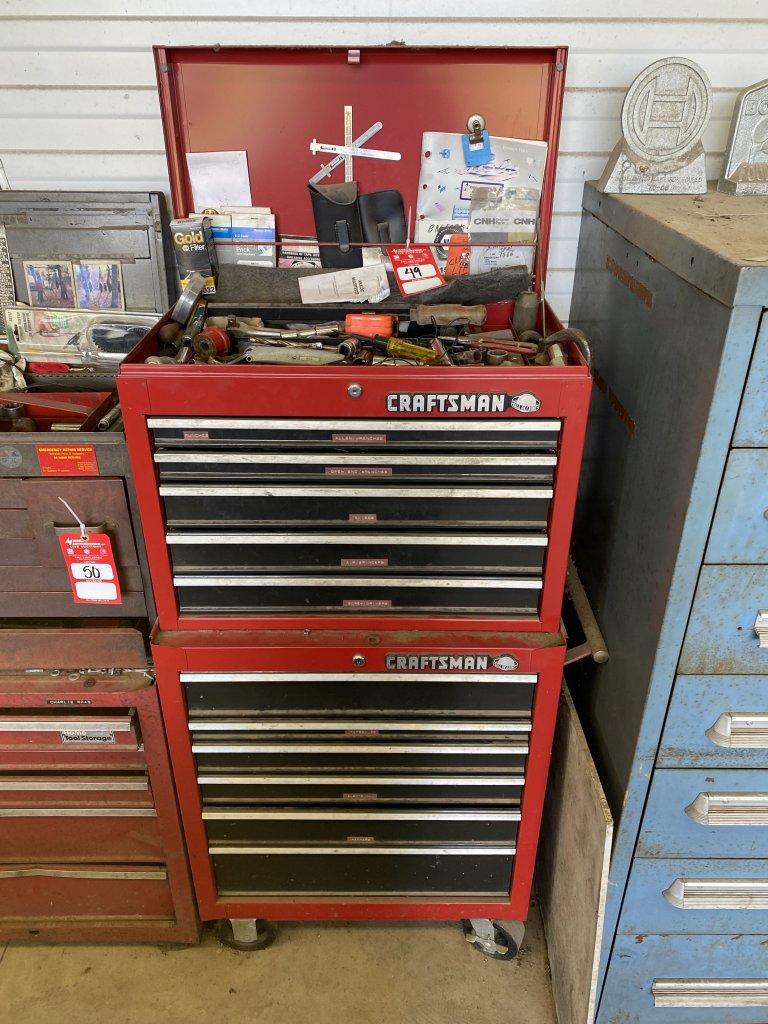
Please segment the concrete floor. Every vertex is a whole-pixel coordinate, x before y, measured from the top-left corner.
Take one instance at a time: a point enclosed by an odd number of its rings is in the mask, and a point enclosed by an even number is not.
[[[472,1021],[511,1024],[556,1024],[540,916],[532,909],[521,954],[515,962],[492,961],[466,944],[457,925],[282,925],[276,945],[256,954],[239,953],[222,947],[208,931],[201,947],[165,952],[155,947],[9,946],[0,951],[0,1018],[18,1024],[144,1024],[149,1021],[173,1024],[390,1024],[468,1024]]]

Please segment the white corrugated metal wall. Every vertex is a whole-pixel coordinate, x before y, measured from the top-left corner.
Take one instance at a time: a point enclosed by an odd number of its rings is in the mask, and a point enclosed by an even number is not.
[[[619,113],[624,90],[639,70],[662,55],[684,55],[702,64],[714,87],[714,115],[704,138],[710,178],[718,174],[736,92],[745,86],[768,76],[768,3],[764,0],[674,0],[651,0],[622,6],[608,0],[519,0],[515,3],[450,0],[226,0],[110,0],[66,3],[55,0],[0,0],[0,156],[12,188],[131,189],[167,189],[167,177],[151,47],[157,44],[377,45],[399,39],[411,45],[568,45],[570,49],[548,278],[548,297],[561,316],[568,313],[573,276],[583,181],[598,176],[617,137]]]

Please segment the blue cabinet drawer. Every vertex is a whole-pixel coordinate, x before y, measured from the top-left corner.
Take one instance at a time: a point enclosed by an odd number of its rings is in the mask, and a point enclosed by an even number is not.
[[[768,449],[733,449],[729,456],[705,556],[706,563],[735,563],[758,564],[768,563]]]
[[[761,648],[755,629],[755,621],[759,611],[768,608],[768,566],[722,566],[706,565],[701,571],[679,665],[679,672],[683,674],[716,674],[725,673],[768,674],[768,648]]]
[[[694,770],[655,770],[636,850],[638,857],[711,857],[732,858],[768,857],[768,770]],[[768,876],[768,863],[764,867]]]
[[[656,763],[660,767],[715,767],[733,768],[768,767],[768,676],[697,676],[677,676]]]
[[[648,933],[706,934],[739,933],[747,934],[768,933],[768,864],[762,859],[712,859],[636,858],[633,863],[619,925],[621,934],[641,935]]]
[[[765,936],[750,934],[707,935],[643,935],[618,935],[610,963],[596,1024],[745,1024],[764,1024],[768,1019],[768,948],[764,944]]]

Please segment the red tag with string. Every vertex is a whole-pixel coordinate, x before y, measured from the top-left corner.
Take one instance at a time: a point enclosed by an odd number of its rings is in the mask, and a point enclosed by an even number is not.
[[[386,249],[400,293],[406,297],[440,287],[445,282],[429,245],[387,245]]]
[[[59,535],[59,541],[68,573],[73,596],[75,603],[118,605],[122,603],[120,587],[110,537],[103,533],[86,534],[84,538],[79,530]]]

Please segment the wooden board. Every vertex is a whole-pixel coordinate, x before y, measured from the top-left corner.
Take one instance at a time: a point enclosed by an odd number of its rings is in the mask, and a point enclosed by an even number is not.
[[[559,1024],[593,1024],[597,978],[613,828],[613,822],[572,700],[564,682],[559,709],[549,782],[542,824],[536,882],[547,941],[554,998]]]

